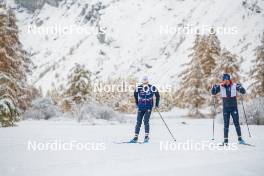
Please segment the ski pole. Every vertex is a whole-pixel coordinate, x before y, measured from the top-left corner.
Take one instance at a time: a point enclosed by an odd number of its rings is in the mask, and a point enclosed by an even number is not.
[[[214,140],[215,126],[215,122],[216,110],[215,97],[213,97],[213,107],[214,111],[213,118],[213,130],[212,134],[213,132],[212,136],[213,136],[212,140]]]
[[[155,108],[157,111],[159,115],[166,127],[174,141],[176,142],[176,140],[169,128],[167,124],[161,114],[158,108]]]
[[[241,94],[240,98],[241,96],[241,101],[243,109],[244,115],[246,122],[247,127],[249,135],[250,138],[251,136],[250,129],[249,128],[246,114],[243,102],[243,97]]]

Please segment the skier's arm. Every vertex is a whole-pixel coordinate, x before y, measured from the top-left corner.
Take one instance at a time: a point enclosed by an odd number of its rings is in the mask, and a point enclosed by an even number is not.
[[[135,89],[134,94],[134,95],[136,106],[138,106],[138,89]]]
[[[242,94],[245,94],[246,93],[246,89],[245,91],[244,87],[242,87],[242,86],[239,82],[236,87],[236,90]]]
[[[159,107],[160,95],[156,87],[155,88],[155,92],[156,102],[155,106],[158,107]]]
[[[212,89],[211,90],[211,94],[214,95],[215,95],[220,92],[220,85],[213,85]]]

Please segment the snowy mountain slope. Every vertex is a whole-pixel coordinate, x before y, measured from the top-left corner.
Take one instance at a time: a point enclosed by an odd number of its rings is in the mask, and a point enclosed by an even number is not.
[[[144,74],[149,74],[152,80],[157,84],[172,84],[177,85],[179,81],[176,76],[182,69],[181,65],[189,60],[187,57],[189,53],[188,49],[192,46],[195,34],[175,33],[175,29],[181,29],[185,26],[192,26],[192,29],[203,29],[204,25],[209,30],[211,25],[219,30],[224,28],[233,34],[218,34],[222,46],[244,58],[242,66],[244,73],[249,70],[251,64],[250,62],[254,57],[254,49],[260,42],[260,35],[264,29],[264,17],[263,13],[264,1],[256,1],[255,6],[251,8],[252,4],[246,4],[242,5],[242,0],[236,0],[232,1],[226,0],[194,0],[178,1],[166,0],[162,1],[158,0],[102,0],[102,5],[98,5],[98,0],[90,0],[86,1],[80,0],[75,1],[71,0],[61,1],[58,7],[54,7],[47,4],[41,9],[32,14],[17,9],[17,14],[21,40],[26,50],[32,54],[32,58],[36,67],[33,72],[32,80],[37,87],[41,86],[44,92],[54,86],[58,87],[60,84],[64,84],[69,70],[73,67],[76,62],[83,64],[95,74],[98,79],[105,79],[115,77],[125,77],[132,75],[135,77],[139,77]],[[52,33],[44,34],[34,34],[28,30],[30,25],[37,26],[43,29],[55,27],[59,28],[68,27],[68,30],[79,28],[88,30],[93,33],[85,34],[77,34],[76,32],[65,34]],[[105,44],[100,43],[96,36],[98,31],[96,24],[101,28],[105,28],[106,40]],[[92,10],[92,5],[96,8],[100,6],[99,10]],[[171,30],[168,34],[165,29],[168,27]],[[94,18],[89,18],[89,14],[94,14]],[[15,6],[13,2],[9,5]],[[256,5],[259,11],[255,10]]]

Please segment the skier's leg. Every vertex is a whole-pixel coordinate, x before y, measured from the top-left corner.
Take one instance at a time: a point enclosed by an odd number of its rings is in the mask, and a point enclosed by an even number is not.
[[[234,126],[235,126],[238,138],[239,141],[242,140],[241,134],[241,130],[239,122],[239,116],[237,108],[235,109],[231,112],[231,117],[232,115]]]
[[[144,143],[147,143],[149,140],[149,121],[151,114],[151,110],[147,110],[144,116],[144,122],[145,130],[145,134]]]
[[[138,110],[137,119],[137,121],[135,129],[135,135],[138,136],[140,131],[140,129],[142,122],[143,117],[145,113],[145,110]]]
[[[135,134],[134,138],[128,143],[137,143],[138,139],[138,134],[139,136],[140,129],[142,122],[143,117],[145,112],[144,110],[138,110],[137,117],[137,122],[135,128]]]
[[[145,131],[145,135],[148,136],[150,127],[149,126],[149,121],[151,114],[151,110],[147,110],[144,116],[144,121]]]
[[[229,129],[230,115],[230,111],[224,109],[223,111],[224,125],[224,143],[228,143],[228,137]]]

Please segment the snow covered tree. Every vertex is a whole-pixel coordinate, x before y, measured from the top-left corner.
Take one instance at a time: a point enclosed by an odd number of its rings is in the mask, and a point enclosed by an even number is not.
[[[2,126],[7,127],[12,126],[17,119],[20,110],[24,110],[28,105],[30,100],[33,93],[30,88],[26,83],[26,72],[29,71],[29,60],[26,56],[26,54],[21,45],[19,41],[18,34],[18,29],[16,25],[16,20],[15,16],[11,10],[7,8],[3,1],[0,5],[0,119]]]
[[[254,81],[250,86],[251,90],[252,88],[252,93],[253,97],[264,96],[264,33],[262,34],[261,45],[256,48],[256,59],[254,60],[253,61],[255,65],[254,66],[250,71],[250,77],[253,78],[253,82]]]
[[[159,109],[162,111],[169,111],[174,108],[174,107],[178,105],[177,103],[178,102],[174,100],[177,99],[177,95],[178,93],[174,87],[169,91],[163,91],[165,92],[161,91],[159,92],[161,97],[162,97],[160,101]]]
[[[209,81],[205,85],[208,91],[211,86],[210,79],[212,75],[213,70],[214,71],[217,64],[216,62],[220,59],[221,51],[220,42],[218,38],[214,32],[213,33],[213,29],[210,30],[212,30],[210,34],[207,36],[203,36],[203,37],[200,44],[201,47],[199,47],[197,52],[199,53],[199,61],[201,65],[204,81],[205,80]]]
[[[108,81],[102,82],[100,83],[101,87],[105,87],[114,86],[115,88],[110,91],[96,91],[96,101],[100,103],[108,106],[113,108],[115,111],[124,112],[128,112],[130,113],[135,112],[135,102],[133,94],[134,89],[136,88],[137,82],[135,78],[131,77],[125,78],[127,79],[122,78],[118,77],[120,78],[114,78],[106,80]],[[127,87],[131,87],[132,90],[126,90]],[[125,91],[118,91],[118,89],[122,89]]]
[[[189,109],[189,115],[192,116],[199,117],[203,117],[204,115],[198,110],[202,107],[206,100],[205,95],[208,94],[205,88],[204,87],[202,80],[203,80],[203,76],[202,69],[199,62],[200,48],[203,41],[203,38],[199,35],[197,35],[194,43],[194,47],[190,49],[194,50],[193,51],[189,56],[192,60],[188,63],[183,65],[186,66],[185,70],[179,75],[181,79],[180,87],[178,90],[178,95],[177,100],[180,101],[183,107],[188,107]]]
[[[258,97],[251,99],[245,103],[246,114],[248,118],[248,123],[251,124],[260,125],[264,125],[264,97],[262,96],[263,97]],[[243,114],[243,110],[240,106],[239,111],[239,113]],[[243,118],[239,121],[245,124],[245,119]]]
[[[93,89],[92,90],[91,75],[92,75],[90,71],[85,69],[85,68],[83,65],[77,64],[70,70],[69,78],[68,76],[68,82],[66,90],[66,93],[65,93],[68,100],[68,101],[73,102],[76,104],[78,104],[82,102],[88,101],[91,97]]]
[[[239,59],[237,55],[233,54],[225,48],[224,48],[222,52],[221,53],[221,59],[220,57],[217,61],[217,65],[213,72],[213,77],[218,78],[216,81],[219,83],[221,80],[223,73],[227,73],[231,75],[231,79],[236,82],[239,82],[240,80],[240,74],[239,76],[240,66],[241,60]]]

